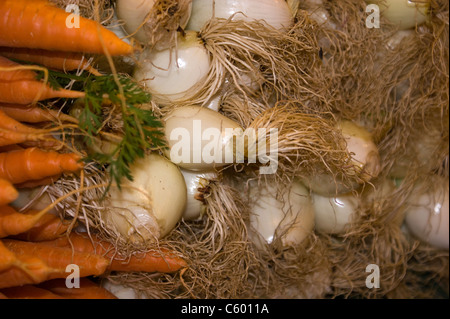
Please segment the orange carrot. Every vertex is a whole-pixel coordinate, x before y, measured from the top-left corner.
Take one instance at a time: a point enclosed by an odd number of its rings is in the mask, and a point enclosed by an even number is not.
[[[29,231],[39,221],[41,217],[47,213],[44,212],[39,212],[39,213],[31,211],[27,214],[16,211],[13,207],[7,205],[0,207],[0,239],[8,236],[17,235],[24,232]]]
[[[0,292],[0,299],[8,299],[5,295]]]
[[[38,287],[29,284],[27,285],[19,286],[7,288],[2,289],[0,293],[3,293],[4,296],[9,299],[64,299],[63,297],[56,294],[46,289]]]
[[[0,272],[0,288],[4,288],[24,285],[27,284],[36,284],[47,280],[52,274],[52,278],[59,277],[55,275],[61,272],[49,267],[39,258],[34,256],[19,256],[15,254],[16,259],[15,263],[6,268]]]
[[[133,47],[123,41],[111,31],[105,28],[95,21],[79,17],[79,26],[71,26],[66,23],[71,20],[71,14],[60,8],[58,8],[45,0],[2,0],[0,3],[0,45],[8,47],[21,47],[59,51],[104,54],[106,49],[110,55],[130,55],[133,51]]]
[[[15,264],[16,264],[17,260],[16,256],[4,246],[3,242],[0,239],[0,272],[1,272],[9,268]]]
[[[8,180],[14,184],[18,184],[33,180],[40,180],[47,177],[54,176],[58,174],[72,172],[78,172],[82,167],[79,156],[73,153],[60,153],[53,151],[44,151],[37,148],[29,148],[27,149],[0,153],[0,177]]]
[[[31,133],[35,133],[39,131],[39,130],[30,126],[22,124],[22,123],[12,118],[5,113],[0,109],[0,127],[9,130],[16,132]]]
[[[69,227],[69,223],[62,220],[58,216],[49,213],[42,216],[34,226],[25,232],[23,232],[15,236],[9,236],[15,239],[18,239],[33,242],[38,242],[50,240],[54,240],[60,237],[67,231]]]
[[[99,285],[91,280],[87,278],[80,278],[79,282],[80,286],[76,288],[68,288],[66,284],[64,279],[56,279],[44,282],[41,284],[39,284],[39,287],[47,290],[57,295],[70,299],[117,299],[117,297],[104,288]]]
[[[180,257],[176,256],[174,253],[162,248],[154,251],[150,251],[144,254],[134,255],[125,259],[117,256],[112,245],[99,239],[95,235],[91,235],[92,240],[86,235],[75,233],[71,233],[68,239],[66,235],[53,241],[42,242],[45,244],[57,247],[72,247],[76,251],[93,253],[104,256],[110,260],[109,270],[114,271],[132,271],[155,272],[169,273],[174,272],[186,267],[187,263]]]
[[[25,62],[35,63],[51,69],[63,71],[86,70],[96,75],[100,75],[99,72],[92,67],[82,53],[72,52],[51,51],[39,49],[20,48],[0,47],[0,55],[1,55],[7,58]]]
[[[19,194],[16,188],[8,181],[0,178],[0,206],[2,206],[8,204],[12,202],[18,198]]]
[[[0,103],[0,110],[13,119],[20,122],[31,123],[37,123],[55,121],[67,122],[74,123],[78,123],[78,120],[75,118],[66,114],[53,110],[37,106],[30,105],[10,104],[4,104]]]
[[[63,89],[57,90],[53,89],[48,85],[43,82],[35,79],[37,76],[35,72],[29,69],[20,69],[21,65],[10,60],[4,57],[0,56],[0,102],[6,103],[29,104],[33,103],[39,100],[44,100],[54,98],[79,98],[84,97],[85,93]],[[4,2],[0,2],[0,8],[3,3]]]
[[[36,133],[17,132],[6,129],[0,127],[0,147],[13,145],[15,144],[19,144],[27,142],[43,140],[47,139],[46,138],[46,134]]]
[[[98,255],[87,253],[74,251],[70,248],[64,247],[54,247],[40,243],[29,242],[11,239],[3,239],[2,241],[7,248],[18,256],[38,256],[46,265],[57,271],[48,275],[46,280],[69,277],[68,276],[73,272],[70,270],[66,273],[67,266],[74,265],[78,266],[79,272],[73,275],[79,275],[80,277],[97,276],[104,274],[108,265],[108,260]]]

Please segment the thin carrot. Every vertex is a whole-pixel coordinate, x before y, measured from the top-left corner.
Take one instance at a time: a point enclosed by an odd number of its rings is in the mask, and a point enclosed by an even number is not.
[[[117,299],[117,297],[107,290],[96,283],[89,279],[84,277],[85,278],[80,278],[79,287],[68,288],[64,279],[56,279],[44,282],[38,286],[62,297],[70,299]]]
[[[10,206],[6,205],[0,207],[0,238],[4,238],[10,236],[19,234],[28,231],[38,223],[38,222],[47,212],[43,211],[38,213],[31,211],[27,214],[19,212]]]
[[[23,123],[37,123],[55,121],[74,123],[78,123],[77,119],[71,116],[55,110],[50,109],[37,106],[30,105],[12,104],[4,104],[0,103],[0,110],[2,111],[11,118]]]
[[[64,71],[85,70],[95,75],[101,75],[98,71],[89,64],[89,62],[82,53],[74,52],[69,52],[53,51],[38,49],[22,48],[0,47],[0,55],[1,55],[7,58],[19,61],[35,63],[46,67],[50,69]]]
[[[12,202],[18,198],[19,194],[16,188],[8,181],[0,178],[0,206],[2,206],[8,204]]]
[[[105,54],[105,48],[110,55],[130,55],[133,51],[133,47],[123,41],[111,31],[105,28],[95,21],[85,18],[79,17],[79,25],[67,25],[71,18],[71,14],[62,9],[55,6],[44,0],[4,0],[0,2],[0,45],[8,47],[21,47],[60,51]]]
[[[57,90],[52,88],[44,82],[37,80],[37,74],[32,70],[33,66],[23,66],[4,57],[0,56],[0,102],[6,103],[29,104],[42,100],[57,98],[79,98],[84,97],[85,93],[70,90],[62,89]],[[4,2],[0,2],[0,8],[3,3]]]
[[[69,265],[76,265],[79,271],[75,274],[80,277],[95,276],[99,276],[105,273],[108,265],[108,260],[101,256],[90,253],[78,252],[66,247],[53,247],[42,243],[38,243],[9,239],[2,239],[3,243],[9,250],[17,255],[24,256],[37,256],[46,264],[51,268],[58,270],[55,274],[50,274],[47,279],[66,278],[71,272],[65,273],[65,275],[61,276],[66,270]]]
[[[40,180],[44,178],[57,175],[62,173],[77,172],[81,170],[82,164],[78,155],[73,153],[60,153],[53,151],[44,151],[38,148],[30,148],[22,150],[12,151],[4,153],[0,153],[0,177],[8,180],[14,184],[18,184],[33,180]]]
[[[17,260],[15,254],[10,251],[6,248],[1,240],[0,241],[0,272],[4,271],[4,270],[8,269],[15,264],[16,264]]]
[[[12,266],[0,273],[0,289],[25,285],[28,284],[37,284],[50,279],[67,277],[68,274],[60,269],[54,269],[48,266],[44,261],[37,257],[27,255],[29,256],[17,256],[17,258],[20,262],[20,266]]]
[[[69,222],[65,222],[59,217],[53,214],[48,213],[42,216],[34,226],[25,232],[23,232],[15,236],[10,236],[11,238],[33,242],[39,242],[43,241],[54,240],[62,236],[69,228]]]
[[[139,254],[133,255],[128,258],[121,258],[116,254],[112,245],[100,239],[92,234],[90,239],[87,235],[83,235],[73,232],[68,237],[64,236],[53,241],[47,241],[42,243],[56,247],[72,247],[76,251],[93,253],[104,256],[110,260],[109,270],[114,271],[132,271],[153,272],[170,273],[175,272],[183,268],[187,267],[186,261],[176,255],[175,253],[163,248],[154,251],[150,251],[144,254]]]
[[[1,289],[0,293],[4,295],[9,299],[64,299],[63,297],[56,294],[46,289],[32,285],[28,284],[28,285],[19,286]]]
[[[17,132],[30,133],[34,133],[39,132],[39,130],[33,127],[26,125],[25,125],[18,121],[12,118],[0,109],[0,127],[13,131]]]
[[[27,142],[45,140],[47,135],[48,134],[36,133],[16,132],[11,130],[0,127],[0,147],[13,145],[15,144],[19,144]]]

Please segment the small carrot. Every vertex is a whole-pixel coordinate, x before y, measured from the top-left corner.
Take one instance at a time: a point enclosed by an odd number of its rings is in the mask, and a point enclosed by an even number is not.
[[[4,57],[0,56],[0,102],[6,103],[29,104],[42,100],[57,98],[80,98],[86,96],[83,92],[61,89],[57,90],[52,88],[44,82],[37,80],[37,74],[32,70],[30,70],[31,66],[26,67],[12,61]],[[0,8],[1,6],[2,2],[0,2]]]
[[[51,268],[58,270],[62,273],[64,273],[69,265],[77,265],[79,270],[78,274],[80,277],[95,276],[103,275],[106,270],[108,265],[108,260],[101,256],[90,253],[80,252],[74,251],[70,248],[66,247],[54,247],[47,245],[42,242],[37,243],[10,239],[2,239],[3,243],[9,250],[17,255],[24,256],[37,256]],[[64,278],[68,276],[67,272],[64,277],[57,276],[49,279]]]
[[[109,270],[114,271],[131,271],[154,272],[170,273],[175,272],[187,266],[187,264],[182,258],[175,255],[174,253],[162,248],[157,251],[150,251],[144,254],[133,255],[128,258],[120,258],[115,254],[115,250],[112,245],[106,242],[102,241],[94,235],[91,235],[92,241],[87,235],[83,235],[76,233],[71,233],[68,238],[65,236],[52,241],[43,242],[46,244],[57,247],[72,247],[76,251],[93,253],[104,256],[110,260]]]
[[[85,277],[84,278],[80,278],[79,287],[69,288],[67,286],[64,279],[56,279],[44,282],[41,284],[39,284],[39,287],[47,290],[57,295],[70,299],[117,299],[117,297],[104,288],[100,286],[100,285]]]
[[[5,288],[0,291],[6,298],[11,299],[64,299],[63,297],[56,294],[46,289],[29,284],[27,285]]]
[[[67,277],[67,274],[59,269],[54,269],[48,266],[44,261],[37,257],[33,256],[16,256],[20,263],[20,266],[12,266],[0,273],[0,289],[25,285],[28,284],[37,284],[50,279]]]
[[[7,205],[0,207],[0,238],[4,238],[9,236],[16,235],[23,233],[28,231],[34,227],[42,217],[44,215],[48,212],[44,211],[37,213],[39,212],[30,211],[30,213],[20,213],[12,207]]]
[[[0,110],[0,127],[9,130],[16,132],[30,133],[34,133],[39,132],[39,130],[30,126],[22,124],[22,123],[14,119],[9,116],[1,109]]]
[[[8,180],[14,184],[18,184],[33,180],[40,180],[44,178],[54,176],[62,173],[77,172],[82,169],[82,164],[78,155],[73,153],[60,153],[53,151],[44,151],[38,148],[29,148],[22,150],[12,151],[4,153],[0,153],[0,177]]]
[[[34,226],[25,232],[23,232],[15,236],[10,236],[11,238],[33,242],[39,242],[43,241],[54,240],[62,236],[69,228],[70,223],[62,221],[60,217],[50,213],[42,216]]]
[[[55,110],[50,109],[37,106],[30,105],[10,104],[4,104],[0,103],[0,110],[13,119],[20,122],[31,123],[38,123],[56,121],[73,123],[77,124],[78,120],[71,116]]]
[[[21,48],[0,47],[0,55],[10,59],[26,62],[35,63],[54,70],[64,71],[85,70],[95,75],[101,75],[98,71],[89,64],[89,62],[82,53],[74,52],[51,51],[39,49]]]
[[[2,206],[8,204],[12,202],[18,198],[19,194],[16,188],[8,181],[0,178],[0,206]]]
[[[2,0],[0,3],[0,45],[8,47],[21,47],[59,51],[89,53],[98,54],[105,54],[106,49],[110,55],[130,55],[133,51],[133,47],[123,41],[111,31],[105,28],[97,22],[83,17],[78,17],[79,25],[67,25],[71,18],[71,14],[62,9],[55,6],[45,0]]]
[[[13,145],[16,144],[21,144],[27,142],[31,142],[36,141],[45,140],[47,134],[35,133],[17,132],[6,129],[0,127],[0,147]]]
[[[10,268],[12,266],[16,264],[17,260],[16,256],[4,246],[3,242],[0,239],[0,272]]]

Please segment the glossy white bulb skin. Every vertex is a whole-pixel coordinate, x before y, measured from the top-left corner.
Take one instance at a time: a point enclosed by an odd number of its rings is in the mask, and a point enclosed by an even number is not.
[[[401,0],[371,0],[366,2],[379,5],[381,14],[383,16],[390,22],[396,25],[402,30],[410,29],[420,25],[427,21],[429,18],[430,1],[428,0],[421,1]]]
[[[309,191],[300,182],[293,182],[291,189],[283,194],[282,200],[276,197],[276,187],[272,184],[259,185],[255,182],[250,184],[250,188],[249,193],[251,201],[250,212],[250,225],[256,232],[250,232],[253,242],[260,248],[267,244],[271,244],[275,238],[280,238],[281,242],[284,247],[295,246],[300,244],[314,231],[314,211]]]
[[[19,195],[17,199],[13,202],[10,205],[18,210],[24,210],[31,209],[40,211],[46,208],[53,203],[53,202],[49,195],[46,193],[44,188],[39,187],[35,188],[27,189],[29,188],[19,189]],[[57,215],[57,208],[53,208],[49,212]]]
[[[138,299],[135,290],[129,287],[126,287],[122,285],[114,283],[107,279],[102,281],[102,287],[114,295],[119,299]]]
[[[393,180],[387,179],[375,189],[370,186],[361,194],[350,193],[329,197],[313,193],[312,197],[315,214],[315,227],[318,231],[329,234],[334,234],[343,235],[351,227],[351,223],[358,217],[356,215],[362,198],[369,203],[375,202],[380,199],[385,198],[395,191],[396,186]],[[399,226],[403,223],[404,216],[404,212],[398,212],[392,222]]]
[[[123,28],[127,34],[132,35],[134,38],[143,43],[148,43],[149,41],[148,36],[143,25],[145,23],[147,16],[150,12],[157,0],[117,0],[116,5],[116,12],[117,16],[123,23]],[[184,28],[186,25],[190,17],[192,6],[192,4],[180,20],[180,27]]]
[[[116,13],[118,18],[124,22],[123,27],[127,34],[133,34],[133,37],[142,42],[146,42],[147,38],[145,32],[142,28],[141,24],[142,25],[147,15],[151,10],[156,1],[157,0],[117,0],[116,5]]]
[[[202,43],[198,40],[196,32],[187,32],[185,38],[179,38],[177,50],[173,50],[168,49],[160,51],[150,51],[143,54],[137,66],[134,74],[134,78],[145,86],[146,90],[153,94],[156,100],[175,102],[186,97],[196,85],[201,85],[207,78],[210,68],[210,56]]]
[[[406,210],[405,224],[410,233],[424,242],[432,246],[442,249],[449,250],[449,180],[442,177],[436,176],[434,178],[432,187],[426,187],[421,183],[416,186],[408,202],[408,206]]]
[[[380,169],[380,157],[378,149],[370,133],[364,128],[350,121],[340,121],[338,127],[342,133],[347,145],[347,150],[351,155],[353,167],[361,180],[367,182],[378,176]],[[339,180],[335,180],[331,174],[317,174],[303,179],[303,183],[315,193],[325,196],[334,196],[347,193],[360,187],[359,183],[353,182],[346,182]]]
[[[234,129],[241,129],[239,124],[215,111],[205,107],[195,106],[181,106],[176,108],[163,118],[165,134],[168,145],[166,152],[166,156],[173,162],[184,169],[195,171],[210,171],[234,163],[227,158],[227,154],[233,155],[234,139]],[[210,133],[214,136],[211,138]]]
[[[209,187],[210,181],[218,178],[217,173],[213,171],[209,172],[197,172],[181,169],[186,184],[187,192],[187,202],[186,207],[183,214],[183,219],[188,221],[197,220],[202,216],[206,209],[206,206],[203,199],[204,194],[202,189]]]
[[[200,31],[208,21],[214,17],[219,18],[227,19],[233,16],[233,20],[256,21],[254,20],[263,21],[274,28],[281,30],[288,28],[293,24],[293,14],[289,6],[285,0],[201,0],[193,0],[193,4],[191,16],[186,28],[188,30]]]
[[[181,219],[184,211],[187,199],[187,191],[183,176],[178,167],[160,155],[152,154],[136,161],[131,168],[131,173],[134,181],[125,180],[121,185],[121,190],[114,186],[110,189],[105,207],[104,220],[111,224],[122,236],[131,242],[150,241],[164,237],[172,230]]]

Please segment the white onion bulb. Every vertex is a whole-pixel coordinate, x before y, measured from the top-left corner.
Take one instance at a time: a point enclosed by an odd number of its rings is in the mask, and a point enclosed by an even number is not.
[[[124,22],[123,28],[129,35],[133,35],[134,38],[143,43],[147,43],[149,40],[145,30],[142,25],[146,20],[147,16],[157,1],[155,0],[117,0],[116,5],[116,13],[118,18]],[[186,10],[180,20],[180,27],[183,28],[185,27],[190,17],[192,6],[189,6],[189,10]]]
[[[204,212],[206,208],[206,206],[203,200],[204,193],[203,193],[202,189],[206,189],[209,185],[211,180],[217,179],[218,176],[216,172],[213,171],[209,172],[197,172],[181,169],[181,171],[185,180],[187,191],[187,202],[185,210],[183,214],[183,220],[196,220],[200,218]]]
[[[191,89],[195,86],[203,83],[208,75],[210,67],[210,56],[208,52],[197,36],[197,32],[186,32],[186,37],[179,37],[177,49],[168,49],[160,51],[148,51],[143,54],[135,70],[134,77],[137,81],[141,82],[150,93],[152,93],[157,100],[159,96],[162,100],[176,101],[185,97]]]
[[[415,187],[408,201],[408,206],[406,210],[405,224],[408,230],[415,236],[421,240],[435,247],[442,249],[449,249],[449,180],[436,175],[433,179],[433,187],[427,187],[422,183],[418,183]]]
[[[102,287],[111,293],[119,299],[137,299],[137,295],[134,289],[129,287],[126,287],[122,285],[115,283],[107,279],[106,279],[102,281]]]
[[[413,28],[427,21],[429,13],[430,5],[430,0],[421,1],[401,0],[371,0],[366,2],[379,5],[382,17],[383,16],[392,23],[396,25],[402,30]]]
[[[53,203],[52,199],[50,197],[46,192],[46,187],[38,187],[32,188],[19,189],[19,195],[17,199],[9,205],[19,210],[24,210],[31,209],[40,211],[46,208]],[[56,208],[52,208],[49,212],[54,214],[58,213],[57,212]]]
[[[195,106],[181,106],[174,109],[164,117],[163,121],[165,129],[165,134],[168,145],[168,149],[165,155],[174,163],[183,168],[196,171],[212,170],[234,163],[227,160],[227,154],[234,155],[234,129],[241,129],[239,124],[217,112],[205,107]]]
[[[207,22],[214,17],[227,19],[234,15],[233,19],[237,20],[252,21],[256,20],[263,21],[268,25],[280,30],[288,28],[293,24],[294,17],[292,12],[285,0],[201,0],[193,0],[193,4],[191,17],[186,27],[187,30],[191,30],[200,31]]]
[[[313,232],[314,226],[314,212],[310,195],[308,190],[300,183],[296,181],[292,184],[290,191],[284,193],[281,199],[276,196],[277,192],[276,187],[272,184],[266,183],[260,186],[256,182],[250,183],[249,195],[251,204],[250,209],[250,224],[256,233],[250,232],[252,239],[257,246],[261,247],[266,244],[271,244],[275,238],[280,238],[283,246],[285,247],[298,245]]]
[[[121,185],[121,191],[116,187],[112,186],[107,196],[103,219],[131,242],[150,241],[164,237],[172,230],[181,219],[185,208],[187,197],[186,183],[178,167],[160,155],[152,154],[136,161],[131,168],[131,173],[134,179],[133,181],[125,180]]]
[[[347,150],[352,156],[352,163],[361,180],[368,182],[373,178],[378,176],[380,169],[380,158],[378,148],[374,142],[371,134],[364,128],[350,121],[341,121],[337,124],[347,142]],[[355,182],[350,185],[339,180],[335,181],[332,175],[317,174],[303,179],[303,183],[316,193],[325,196],[333,196],[347,193],[359,187]]]
[[[394,181],[388,179],[379,185],[378,185],[376,190],[371,187],[366,188],[364,193],[360,195],[353,193],[354,192],[340,195],[328,197],[313,193],[312,196],[315,215],[315,226],[318,231],[329,234],[344,234],[349,228],[352,222],[356,217],[356,213],[360,204],[361,198],[370,203],[375,202],[380,198],[382,198],[394,192],[396,187]],[[404,216],[403,212],[398,212],[392,222],[400,226],[403,222]]]

